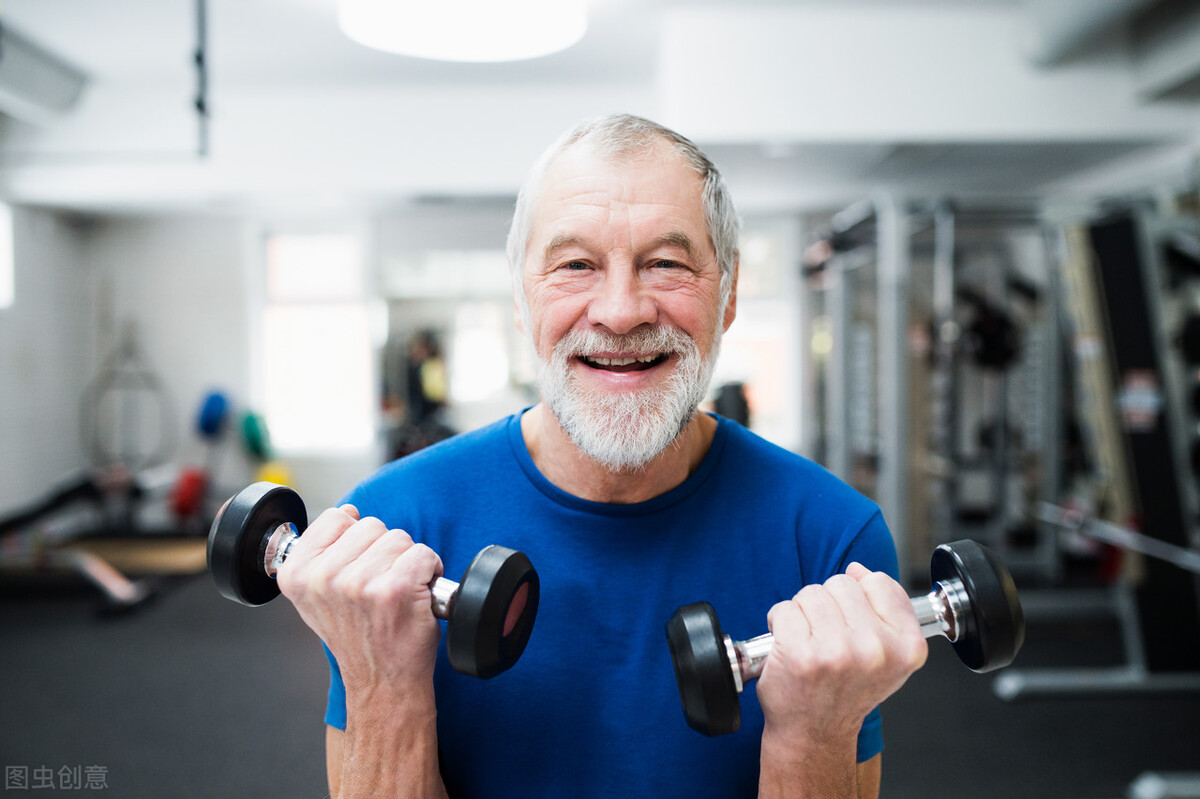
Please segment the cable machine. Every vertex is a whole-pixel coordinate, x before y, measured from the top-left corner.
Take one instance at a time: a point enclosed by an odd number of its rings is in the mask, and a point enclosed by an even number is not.
[[[909,556],[966,534],[986,541],[1019,568],[1050,579],[1057,569],[1056,535],[1044,531],[1034,516],[1035,499],[1055,495],[1058,429],[1052,403],[1057,400],[1053,355],[1059,348],[1053,282],[1048,278],[1040,221],[1026,209],[959,208],[949,202],[915,203],[880,197],[857,203],[830,217],[805,255],[809,347],[804,348],[811,408],[816,422],[810,453],[847,482],[880,504],[895,538],[903,577],[916,576],[921,566]],[[986,387],[994,423],[986,453],[965,454],[963,444],[990,420],[977,418],[978,397],[964,397],[964,385]],[[971,492],[969,458],[982,477],[985,513],[973,522],[961,513]],[[981,263],[984,286],[972,284],[971,266]],[[1033,259],[1033,269],[1018,269],[1017,262]],[[1023,236],[1023,249],[1012,240]]]
[[[1200,329],[1200,219],[1160,213],[1147,203],[1125,206],[1088,223],[1065,226],[1062,232],[1079,411],[1090,464],[1069,495],[1070,508],[1048,503],[1040,511],[1046,521],[1116,548],[1123,564],[1113,590],[1125,646],[1125,665],[1102,668],[1012,670],[996,682],[996,691],[1007,700],[1041,695],[1118,694],[1200,691],[1200,554],[1197,550],[1200,503],[1196,484],[1200,461],[1191,457],[1200,450],[1199,350],[1188,331]]]

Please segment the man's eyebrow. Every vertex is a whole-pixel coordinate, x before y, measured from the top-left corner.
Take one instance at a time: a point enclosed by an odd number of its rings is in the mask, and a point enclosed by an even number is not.
[[[579,236],[572,234],[564,234],[560,233],[553,236],[543,249],[543,256],[547,261],[557,250],[578,244],[582,241]]]
[[[696,246],[692,238],[682,231],[670,231],[658,237],[655,241],[655,246],[677,247],[682,250],[690,257],[695,257],[697,250]],[[568,233],[561,233],[553,236],[543,249],[543,258],[549,260],[558,250],[577,245],[583,245],[583,240],[579,235]]]
[[[659,237],[657,241],[658,245],[672,246],[680,248],[690,257],[694,257],[696,252],[696,247],[693,241],[686,233],[679,231],[671,231]]]

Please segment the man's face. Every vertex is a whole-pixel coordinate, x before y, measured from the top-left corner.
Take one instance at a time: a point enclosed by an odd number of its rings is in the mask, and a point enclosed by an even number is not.
[[[733,320],[735,304],[732,295],[723,315],[719,307],[720,271],[704,219],[700,177],[664,145],[617,162],[594,155],[585,146],[569,149],[549,165],[534,212],[521,280],[528,309],[519,322],[530,337],[540,363],[543,397],[577,445],[586,453],[615,469],[641,466],[668,445],[686,425],[706,391],[722,333]]]

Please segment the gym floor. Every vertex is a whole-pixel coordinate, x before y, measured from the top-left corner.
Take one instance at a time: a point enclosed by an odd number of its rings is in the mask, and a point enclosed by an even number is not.
[[[57,791],[37,790],[37,796],[78,795],[78,789],[62,790],[63,768],[98,766],[110,797],[325,796],[322,716],[328,672],[317,642],[284,601],[251,611],[220,598],[206,576],[174,583],[149,605],[122,616],[98,617],[95,593],[66,583],[34,586],[10,583],[0,591],[1,677],[6,690],[0,709],[0,754],[6,771],[25,770],[31,789],[52,770]],[[1200,696],[1033,700],[1009,705],[993,697],[990,678],[963,669],[945,640],[931,640],[929,663],[885,706],[884,797],[920,799],[942,795],[988,799],[1120,799],[1136,776],[1147,770],[1200,770]],[[1110,623],[1047,626],[1033,621],[1018,666],[1114,665],[1120,662],[1118,630]]]

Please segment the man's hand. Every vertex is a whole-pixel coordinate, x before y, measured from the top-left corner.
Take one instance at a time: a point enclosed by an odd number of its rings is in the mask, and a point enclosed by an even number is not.
[[[347,505],[322,513],[297,541],[277,576],[281,591],[294,604],[305,623],[317,633],[337,659],[348,694],[360,690],[431,688],[436,650],[441,629],[431,611],[431,583],[443,572],[439,556],[401,530],[389,530],[376,518],[360,519],[356,507]]]
[[[853,563],[844,575],[836,575],[824,584],[804,587],[793,599],[774,605],[767,618],[775,640],[756,690],[765,715],[762,755],[764,795],[771,793],[770,785],[811,786],[811,793],[802,789],[789,795],[855,796],[855,741],[864,717],[905,682],[926,660],[928,648],[909,599],[899,584],[886,575]]]
[[[337,799],[384,796],[445,797],[439,774],[433,675],[440,630],[431,608],[431,584],[442,572],[442,561],[429,547],[414,543],[406,532],[388,529],[378,518],[361,519],[355,506],[347,505],[323,512],[296,542],[277,576],[280,588],[337,659],[346,693],[347,726],[345,732],[331,729],[326,739],[330,794]]]

